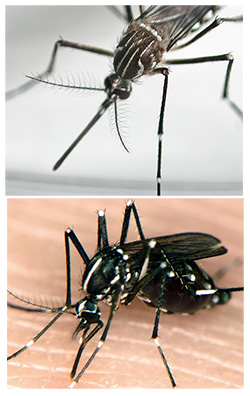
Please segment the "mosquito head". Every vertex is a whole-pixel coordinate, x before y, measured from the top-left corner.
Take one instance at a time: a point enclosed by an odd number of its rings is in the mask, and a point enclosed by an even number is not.
[[[104,82],[105,85],[105,89],[108,94],[109,97],[115,95],[121,99],[123,100],[128,98],[129,97],[132,90],[132,86],[131,81],[127,80],[123,80],[119,78],[116,74],[111,74],[106,78]]]
[[[87,296],[77,302],[75,309],[76,309],[77,317],[81,319],[81,329],[86,328],[89,324],[93,323],[97,323],[99,320],[101,315],[101,311],[99,307],[97,302],[92,298],[89,296]]]
[[[225,304],[229,301],[231,297],[231,293],[230,291],[222,290],[218,289],[218,290],[212,297],[209,305],[212,307],[219,304]]]

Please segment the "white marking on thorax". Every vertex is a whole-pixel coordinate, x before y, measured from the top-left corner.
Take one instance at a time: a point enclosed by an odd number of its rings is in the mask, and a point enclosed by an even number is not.
[[[114,284],[119,281],[120,277],[119,273],[118,275],[115,276],[110,282],[111,285],[115,285]]]
[[[146,25],[142,22],[140,25],[140,26],[148,31],[153,35],[154,35],[159,42],[163,41],[162,40],[162,38],[159,34],[152,26],[148,25]]]
[[[102,258],[99,258],[93,266],[89,272],[85,281],[83,285],[83,288],[84,292],[87,292],[87,287],[90,279],[95,270],[98,268],[102,261]]]
[[[123,78],[127,71],[127,70],[133,59],[136,56],[137,52],[141,49],[138,47],[130,57],[121,75]],[[118,64],[118,68],[119,68],[124,59],[127,55],[127,54],[130,50],[131,47],[130,47],[127,52],[126,52],[119,65]]]

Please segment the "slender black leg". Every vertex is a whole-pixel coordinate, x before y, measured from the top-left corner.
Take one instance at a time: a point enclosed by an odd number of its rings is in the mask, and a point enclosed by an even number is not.
[[[72,229],[68,228],[65,232],[65,240],[66,256],[67,254],[67,250],[69,249],[66,245],[68,245],[70,239],[81,257],[86,265],[88,265],[90,261],[90,259],[86,252],[81,243],[77,237],[75,233]]]
[[[109,241],[107,228],[105,212],[104,210],[98,210],[97,212],[98,218],[98,222],[97,241],[97,249],[100,250],[104,248],[109,246]]]
[[[56,308],[51,308],[49,312],[58,312],[56,316],[31,340],[23,347],[7,358],[9,360],[17,356],[32,345],[52,326],[60,317],[67,309],[71,307],[71,273],[70,252],[69,239],[72,241],[78,252],[83,259],[87,265],[90,260],[87,255],[81,244],[75,234],[70,228],[65,231],[65,239],[66,261],[66,301],[64,307]],[[38,312],[46,312],[46,308],[42,309],[38,309],[34,308],[35,309],[24,309]],[[12,307],[22,309],[21,307],[15,306],[13,303]]]
[[[124,304],[126,305],[130,304],[132,300],[136,297],[137,294],[149,281],[157,276],[168,267],[168,268],[172,270],[172,267],[164,252],[160,249],[160,245],[153,239],[151,239],[148,243],[146,252],[144,257],[144,261],[142,265],[138,280],[135,286],[129,293]],[[159,249],[162,254],[162,263],[154,268],[150,268],[149,272],[148,270],[150,262],[151,253],[155,248],[159,248]]]
[[[124,10],[122,12],[117,6],[109,5],[105,7],[107,7],[118,17],[127,23],[128,23],[133,19],[134,19],[132,14],[132,10],[131,6],[123,6]]]
[[[83,44],[73,42],[61,39],[54,44],[54,46],[49,64],[47,68],[43,73],[39,74],[39,79],[43,79],[52,73],[54,69],[57,54],[60,47],[65,47],[79,50],[86,51],[106,56],[113,57],[113,52],[111,51]],[[37,84],[38,81],[32,80],[17,88],[10,91],[6,93],[6,99],[10,99],[26,91],[30,88]]]
[[[227,100],[229,104],[238,115],[242,118],[243,116],[242,110],[229,98],[229,81],[233,64],[234,60],[233,55],[229,53],[227,54],[226,54],[211,56],[195,58],[185,59],[178,59],[166,60],[163,64],[174,65],[195,64],[199,63],[203,63],[220,61],[224,61],[228,62],[228,64],[226,74],[223,91],[222,98]]]
[[[69,240],[71,240],[76,249],[86,265],[87,267],[90,261],[90,260],[87,254],[79,240],[74,232],[74,231],[69,228],[65,231],[64,235],[65,237],[65,242],[66,264],[66,301],[65,305],[68,307],[72,305],[71,298],[71,270],[70,249],[70,245]]]
[[[162,302],[167,274],[166,270],[162,278],[161,288],[160,297],[159,295],[158,305],[156,313],[154,326],[152,335],[152,339],[153,339],[159,352],[162,359],[172,385],[172,387],[176,387],[176,384],[165,356],[159,343],[158,338],[158,332],[160,315]]]
[[[147,248],[139,277],[137,282],[135,286],[128,295],[124,304],[127,305],[133,300],[139,291],[143,289],[144,285],[146,285],[149,281],[157,276],[161,273],[172,272],[176,278],[178,278],[181,284],[191,293],[193,293],[188,284],[183,276],[181,276],[169,259],[159,243],[152,239],[148,242]],[[150,260],[151,254],[153,249],[157,249],[160,254],[162,258],[162,262],[154,268],[154,263]]]
[[[117,285],[117,289],[114,295],[113,294],[112,304],[108,320],[107,321],[106,325],[97,346],[92,354],[82,369],[79,373],[74,379],[71,385],[70,384],[70,388],[72,388],[77,384],[81,377],[89,366],[96,355],[97,354],[104,343],[106,339],[109,330],[113,317],[114,313],[118,306],[120,297],[121,289],[119,285]],[[99,326],[95,326],[97,327],[92,331],[98,331],[97,328]]]
[[[164,75],[163,93],[162,98],[160,114],[158,129],[158,147],[157,168],[157,196],[161,196],[161,178],[162,156],[162,144],[163,128],[164,116],[166,101],[167,90],[168,84],[168,76],[169,72],[168,68],[158,68],[153,71],[153,74],[160,73]]]
[[[125,6],[125,10],[126,12],[127,18],[126,18],[128,23],[129,23],[133,20],[134,20],[132,9],[132,7],[128,5],[129,6]]]
[[[7,360],[9,360],[17,356],[27,349],[32,345],[48,330],[60,317],[67,308],[67,306],[66,306],[62,308],[61,312],[58,313],[43,329],[32,339],[23,347],[11,355],[7,357]]]
[[[131,217],[131,213],[133,212],[139,236],[141,240],[145,240],[145,239],[137,210],[135,205],[132,200],[128,200],[126,204],[125,212],[124,214],[122,227],[121,234],[119,242],[119,245],[123,245],[126,241],[127,236],[130,224]],[[104,248],[109,246],[109,241],[107,228],[105,210],[97,210],[98,220],[97,243],[97,250],[100,250]]]
[[[138,232],[141,240],[145,240],[144,234],[142,230],[142,227],[140,222],[139,215],[138,213],[135,205],[133,201],[132,204],[132,208],[133,212],[137,227]]]
[[[103,322],[100,320],[99,320],[96,326],[86,338],[85,339],[85,335],[86,331],[84,332],[84,336],[82,337],[82,341],[80,347],[79,347],[77,355],[75,359],[71,373],[71,378],[74,378],[75,375],[77,370],[82,353],[84,349],[87,344],[93,337],[103,326]],[[85,329],[87,330],[89,329]]]
[[[201,31],[190,40],[183,44],[177,46],[170,50],[177,50],[185,47],[192,44],[196,41],[198,40],[209,32],[213,30],[215,28],[220,25],[224,22],[242,22],[243,20],[243,16],[237,16],[239,17],[229,18],[224,18],[218,17],[208,26],[203,30]]]
[[[141,240],[145,240],[145,239],[139,217],[136,207],[133,201],[132,200],[128,200],[126,204],[125,212],[124,215],[123,222],[120,239],[119,244],[122,245],[126,242],[131,216],[131,212],[133,212],[138,232],[139,235]]]

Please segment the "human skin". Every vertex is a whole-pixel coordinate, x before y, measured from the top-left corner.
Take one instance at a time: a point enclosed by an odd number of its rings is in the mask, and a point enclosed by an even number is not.
[[[8,287],[19,295],[40,301],[63,305],[65,297],[65,271],[64,230],[68,227],[73,228],[90,257],[96,252],[96,209],[106,209],[110,243],[118,242],[125,205],[125,199],[93,199],[8,199]],[[243,388],[243,292],[234,293],[228,304],[200,311],[193,315],[160,315],[159,340],[172,371],[178,388]],[[98,354],[75,388],[171,388],[167,374],[151,337],[153,328],[155,311],[136,298],[128,307],[121,306],[115,314],[106,341]],[[243,199],[135,199],[135,201],[139,213],[145,236],[152,237],[183,232],[203,232],[217,236],[228,250],[226,255],[198,261],[211,276],[220,268],[228,267],[234,260],[243,258]],[[71,384],[70,373],[78,347],[78,339],[71,339],[78,322],[72,315],[64,315],[37,342],[22,354],[8,362],[8,387],[13,388],[67,388]],[[8,308],[8,354],[15,352],[37,334],[52,318],[54,314],[34,313]],[[81,297],[80,279],[84,269],[82,261],[72,245],[71,248],[73,302]],[[243,286],[243,264],[229,271],[217,284],[222,287]],[[101,332],[89,344],[83,354],[79,367],[81,368],[98,342]],[[128,241],[136,240],[138,235],[132,218]],[[110,308],[101,303],[102,319],[106,320]]]

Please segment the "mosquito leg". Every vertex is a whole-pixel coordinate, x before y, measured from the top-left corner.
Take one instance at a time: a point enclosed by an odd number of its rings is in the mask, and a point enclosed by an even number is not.
[[[141,240],[145,240],[144,234],[142,230],[142,227],[140,221],[139,215],[137,211],[136,207],[133,201],[132,202],[132,208],[133,212],[137,227],[138,232]]]
[[[98,219],[98,223],[97,242],[97,249],[100,250],[105,247],[108,247],[109,245],[109,241],[107,228],[105,212],[104,210],[99,210],[97,211]]]
[[[224,18],[218,17],[208,26],[203,30],[193,37],[192,39],[185,43],[177,46],[172,49],[175,50],[180,49],[192,44],[196,41],[198,40],[212,30],[220,25],[224,22],[242,22],[243,20],[243,16],[237,16],[239,17],[228,18]]]
[[[125,212],[124,215],[123,222],[120,239],[119,244],[122,245],[126,242],[126,240],[130,223],[131,214],[132,210],[135,220],[138,232],[141,240],[145,240],[145,239],[139,217],[136,207],[133,201],[132,200],[128,200],[126,204]]]
[[[114,313],[118,306],[119,302],[121,289],[119,285],[117,285],[117,289],[115,294],[113,296],[112,304],[109,316],[105,327],[102,335],[99,341],[97,346],[92,354],[82,369],[79,373],[74,379],[69,388],[71,389],[77,384],[81,377],[89,366],[96,355],[97,354],[104,343],[106,339],[113,317]]]
[[[103,326],[103,323],[100,319],[96,326],[86,338],[83,337],[82,340],[81,344],[78,350],[77,355],[75,359],[71,373],[71,378],[73,378],[75,376],[79,363],[82,353],[84,349],[87,344],[93,337]]]
[[[137,294],[149,281],[157,276],[162,272],[166,270],[167,268],[173,270],[173,268],[170,263],[165,254],[160,248],[160,246],[153,238],[147,243],[147,248],[144,259],[138,279],[136,284],[133,289],[129,292],[124,303],[126,305],[130,304]],[[162,263],[149,271],[148,270],[148,266],[150,262],[151,252],[157,247],[161,250],[162,258],[163,259]],[[176,275],[176,271],[172,271],[175,273]]]
[[[67,308],[67,306],[66,306],[62,308],[62,309],[46,326],[32,339],[23,347],[11,355],[7,357],[7,360],[9,360],[16,357],[17,356],[27,349],[37,341],[52,325],[57,321]]]
[[[229,104],[242,119],[243,115],[242,111],[229,97],[229,81],[233,64],[234,60],[233,55],[230,53],[227,54],[219,55],[203,57],[186,59],[178,59],[168,60],[163,63],[170,65],[179,65],[190,64],[203,63],[219,61],[224,61],[228,62],[228,65],[226,73],[223,91],[222,98],[227,100]]]
[[[117,6],[112,6],[113,5],[109,6],[105,6],[107,7],[118,17],[122,19],[124,21],[128,23],[129,23],[133,20],[134,20],[132,9],[132,7],[130,6],[124,6],[126,14],[122,13]],[[141,14],[145,11],[145,6],[139,6],[139,10]]]
[[[132,9],[132,7],[130,6],[125,6],[125,10],[126,12],[127,18],[126,18],[128,23],[129,23],[133,20],[134,20]]]
[[[140,12],[141,14],[145,12],[145,6],[141,5],[139,6]]]
[[[132,11],[131,6],[124,6],[124,11],[122,12],[117,6],[109,5],[105,7],[109,8],[117,17],[118,17],[127,23],[134,19],[132,13]]]
[[[66,263],[66,301],[65,305],[69,308],[72,304],[71,299],[71,270],[70,249],[70,245],[69,240],[71,240],[79,254],[87,266],[88,266],[90,260],[87,254],[79,240],[74,232],[74,231],[69,228],[65,231],[64,235],[65,241]]]
[[[163,361],[163,363],[167,371],[172,387],[176,387],[176,384],[170,368],[167,361],[162,349],[159,343],[158,338],[158,332],[160,315],[161,309],[162,301],[165,285],[167,274],[166,270],[165,272],[162,279],[161,289],[159,298],[158,303],[158,307],[156,313],[154,326],[153,330],[152,337]]]
[[[157,169],[157,196],[161,196],[161,178],[162,156],[162,142],[163,130],[164,114],[166,102],[167,89],[168,85],[168,76],[169,72],[168,68],[163,67],[165,68],[158,68],[154,70],[153,70],[152,74],[159,73],[163,74],[164,76],[163,94],[162,97],[161,108],[159,121],[158,130],[158,150]]]
[[[81,257],[87,266],[90,261],[90,259],[86,252],[81,243],[77,237],[74,231],[70,228],[68,228],[65,232],[65,245],[68,244],[69,239],[70,239]]]
[[[61,39],[54,44],[54,45],[49,64],[47,68],[43,73],[39,74],[40,79],[43,79],[52,73],[54,69],[57,54],[60,47],[65,47],[79,50],[86,51],[106,56],[113,57],[113,52],[111,51],[83,44],[73,42]],[[36,80],[32,80],[22,85],[21,86],[6,93],[6,99],[10,99],[28,90],[33,86],[37,84]]]

